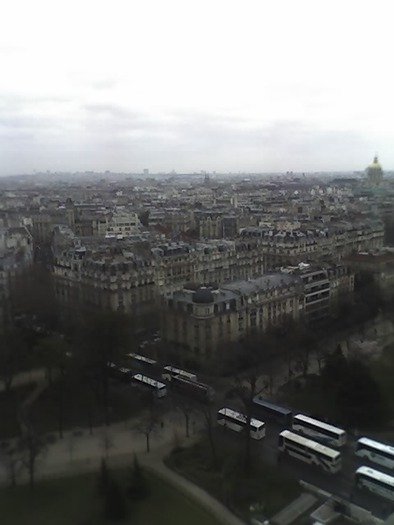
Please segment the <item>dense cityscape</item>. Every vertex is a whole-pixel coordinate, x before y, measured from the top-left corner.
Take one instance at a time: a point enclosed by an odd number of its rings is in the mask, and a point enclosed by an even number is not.
[[[29,485],[33,500],[47,480],[71,479],[89,504],[81,523],[115,521],[150,523],[146,509],[161,505],[153,494],[159,479],[197,501],[206,512],[206,523],[299,525],[309,523],[391,523],[394,506],[394,426],[393,355],[394,333],[394,173],[384,171],[376,155],[368,167],[355,172],[283,173],[170,173],[50,172],[0,177],[0,303],[2,324],[0,354],[0,482],[15,489],[3,497],[17,502],[17,489]],[[81,489],[85,486],[99,493],[94,497]],[[19,523],[5,516],[1,523]],[[21,505],[20,523],[26,523]]]

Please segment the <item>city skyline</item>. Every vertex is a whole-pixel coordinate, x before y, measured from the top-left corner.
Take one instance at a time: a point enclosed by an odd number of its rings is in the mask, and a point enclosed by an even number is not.
[[[317,3],[310,1],[270,3],[266,2],[200,2],[194,5],[171,0],[165,4],[152,0],[141,3],[118,2],[115,8],[104,2],[67,3],[56,5],[44,0],[31,3],[20,0],[7,5],[0,35],[2,82],[0,89],[0,175],[39,171],[86,171],[142,172],[145,167],[154,172],[170,171],[269,172],[360,171],[366,167],[377,152],[385,170],[394,167],[394,154],[391,147],[393,136],[389,110],[394,83],[388,72],[391,4],[387,1],[357,3],[353,1]]]

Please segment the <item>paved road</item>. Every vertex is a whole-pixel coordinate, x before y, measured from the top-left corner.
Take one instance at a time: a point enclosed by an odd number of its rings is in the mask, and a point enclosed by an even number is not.
[[[131,433],[129,423],[121,423],[112,426],[110,431],[104,428],[95,431],[94,436],[89,436],[85,430],[81,436],[75,436],[73,432],[67,433],[64,439],[49,447],[46,457],[42,460],[39,472],[40,476],[53,476],[56,472],[61,473],[73,469],[85,469],[97,464],[98,459],[105,454],[105,441],[110,456],[136,452],[142,453],[145,447],[144,438]],[[354,503],[373,512],[377,516],[384,518],[394,510],[387,501],[368,493],[355,490],[354,485],[354,473],[358,466],[366,463],[355,456],[353,452],[352,443],[342,450],[342,473],[335,475],[331,475],[291,458],[285,460],[277,466],[296,479],[301,479],[317,486],[331,493],[352,501]],[[165,428],[160,432],[160,436],[153,436],[153,449],[165,443],[174,442],[174,433],[184,435],[185,429],[183,416],[175,411],[177,396],[173,394],[160,402],[167,413]],[[267,421],[267,436],[262,442],[253,442],[252,447],[254,453],[270,464],[277,464],[277,444],[278,434],[281,428]],[[39,370],[19,375],[16,383],[21,384],[42,379],[44,371]],[[232,443],[243,437],[231,431],[217,428],[218,439]],[[235,408],[239,408],[234,401],[224,400],[224,388],[218,391],[218,397],[215,407],[229,406]],[[277,377],[274,384],[278,385],[286,378],[282,366],[276,369]],[[191,425],[191,432],[194,427],[198,429],[202,424],[201,420],[196,421],[197,425]],[[6,476],[0,465],[0,482]],[[130,389],[126,384],[121,388]],[[196,416],[192,417],[197,420]]]
[[[379,517],[384,518],[394,510],[389,502],[368,492],[355,489],[354,478],[355,471],[360,465],[369,463],[354,455],[354,441],[350,441],[348,445],[342,449],[342,472],[336,475],[326,473],[292,458],[285,458],[279,466],[277,462],[277,445],[279,432],[283,429],[273,423],[267,422],[267,436],[262,442],[253,442],[253,453],[261,457],[261,459],[270,464],[276,464],[287,473],[296,479],[306,481],[328,492],[353,502],[353,503],[369,510]],[[226,406],[243,411],[238,400],[225,399],[225,393],[231,385],[231,379],[215,385],[217,392],[214,410]],[[284,364],[276,363],[275,368],[274,391],[287,380],[287,368]],[[216,431],[218,439],[230,443],[243,438],[234,432],[219,427]],[[171,392],[164,403],[167,409],[175,409],[177,402],[177,394]],[[260,385],[269,380],[268,376],[261,376]],[[318,366],[317,361],[313,360],[311,364],[313,368]],[[378,466],[378,470],[386,470]]]
[[[394,511],[393,506],[386,500],[364,491],[355,490],[354,482],[354,472],[360,465],[368,463],[354,455],[354,448],[351,444],[341,449],[342,455],[342,471],[335,475],[327,473],[293,458],[283,458],[279,465],[277,449],[278,434],[283,429],[274,424],[268,422],[266,436],[262,441],[252,441],[252,454],[259,457],[268,464],[275,465],[284,472],[298,480],[303,480],[316,486],[330,493],[343,498],[370,511],[378,517],[384,519]],[[230,444],[243,440],[243,436],[222,427],[215,430],[219,439]],[[379,466],[378,470],[385,470]]]

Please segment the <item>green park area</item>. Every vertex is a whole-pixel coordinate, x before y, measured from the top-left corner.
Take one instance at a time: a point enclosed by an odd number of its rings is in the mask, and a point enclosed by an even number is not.
[[[393,428],[394,412],[394,390],[392,378],[394,373],[394,345],[389,345],[376,357],[368,357],[355,354],[346,357],[340,347],[333,353],[325,357],[324,364],[317,374],[307,374],[291,381],[282,387],[278,401],[298,410],[314,415],[319,418],[325,418],[350,430],[374,432],[386,432],[388,437]]]
[[[98,493],[98,475],[89,474],[76,477],[41,482],[37,483],[34,490],[30,490],[28,486],[22,486],[4,489],[0,490],[0,522],[5,525],[30,525],[34,524],[47,525],[103,525],[115,522],[103,516],[104,500]],[[178,525],[184,524],[193,525],[220,525],[216,520],[193,501],[159,478],[151,474],[147,475],[148,496],[140,501],[131,500],[127,495],[127,471],[113,472],[124,494],[123,500],[126,507],[126,518],[114,520],[118,523],[138,525],[161,525],[165,524]]]
[[[227,506],[230,510],[244,519],[249,519],[251,506],[259,508],[266,516],[271,517],[300,495],[300,487],[297,481],[289,477],[275,466],[264,463],[254,457],[248,468],[245,467],[243,450],[236,446],[220,443],[220,449],[215,450],[215,460],[212,456],[212,446],[204,440],[190,447],[176,449],[166,458],[165,463],[172,469],[206,490],[211,495]]]

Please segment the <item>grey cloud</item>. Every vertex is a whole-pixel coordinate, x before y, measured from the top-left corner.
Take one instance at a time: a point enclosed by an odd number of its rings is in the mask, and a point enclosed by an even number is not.
[[[88,114],[89,118],[95,119],[98,117],[105,116],[111,119],[132,120],[138,119],[142,119],[145,117],[144,113],[114,104],[86,104],[81,107]]]
[[[37,96],[29,95],[22,95],[10,93],[2,93],[1,95],[0,104],[4,107],[11,111],[26,109],[31,107],[36,108],[41,105],[56,103],[63,104],[72,102],[72,98],[55,95],[35,95]]]
[[[0,54],[8,55],[12,55],[24,52],[24,48],[21,46],[15,45],[11,45],[1,44],[0,47]]]
[[[118,80],[110,79],[103,79],[91,82],[90,81],[90,85],[93,89],[102,90],[109,90],[115,88],[118,84],[119,86],[119,82]]]
[[[86,103],[81,105],[75,115],[60,111],[57,117],[40,116],[40,105],[36,115],[26,117],[21,109],[0,112],[0,136],[8,138],[0,155],[2,169],[23,164],[24,169],[54,169],[63,170],[106,169],[130,171],[147,167],[158,171],[171,169],[190,171],[202,169],[215,169],[219,171],[273,171],[290,169],[307,171],[317,169],[347,169],[350,165],[357,169],[359,156],[371,146],[361,133],[350,131],[323,130],[305,120],[263,121],[259,122],[222,113],[174,111],[158,118],[138,108],[131,109],[118,104],[103,104]],[[21,147],[15,159],[18,141]]]

